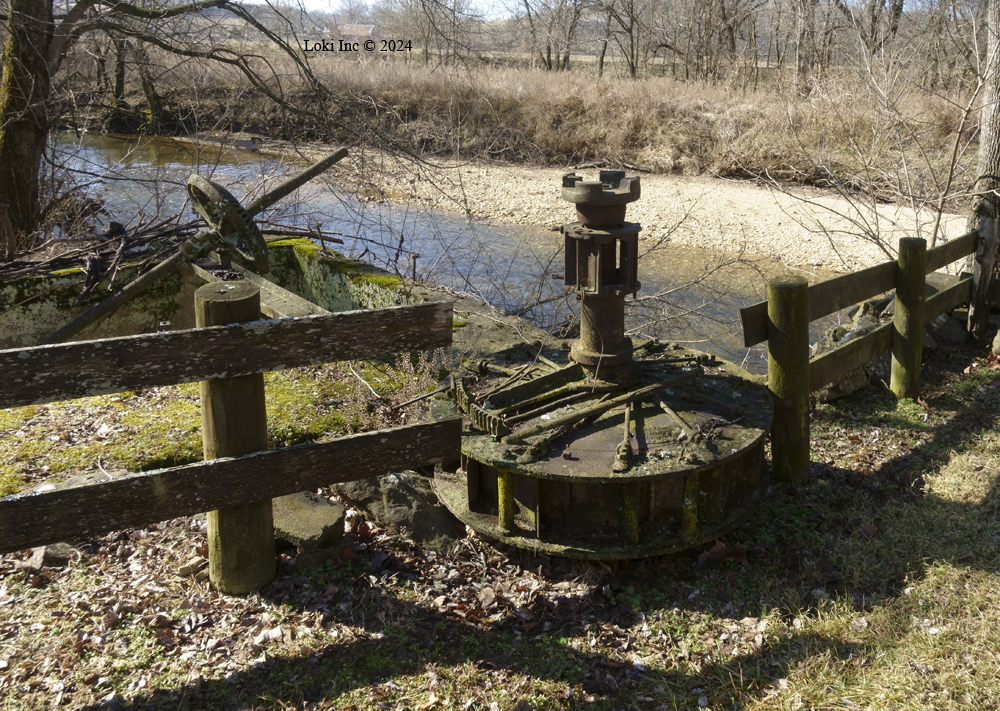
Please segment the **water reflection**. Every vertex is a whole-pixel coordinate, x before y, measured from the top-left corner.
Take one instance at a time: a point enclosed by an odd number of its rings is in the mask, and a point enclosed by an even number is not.
[[[478,296],[507,313],[516,313],[547,330],[568,321],[578,309],[575,299],[565,297],[562,281],[562,235],[543,228],[494,223],[411,205],[392,205],[360,201],[335,184],[317,179],[257,219],[319,228],[323,233],[344,240],[333,248],[409,277],[415,255],[418,276],[427,281]],[[238,148],[198,145],[163,139],[134,140],[100,135],[63,133],[52,142],[57,159],[81,171],[84,190],[105,202],[107,217],[127,224],[184,211],[185,218],[194,216],[186,204],[184,182],[193,171],[220,182],[244,202],[303,167],[297,155],[284,159]],[[628,300],[628,325],[636,335],[681,341],[715,353],[757,372],[766,371],[766,353],[760,346],[749,352],[743,348],[738,309],[763,299],[765,278],[786,270],[778,263],[668,244],[642,258],[638,269],[642,288],[635,301]],[[827,324],[814,324],[814,336]]]

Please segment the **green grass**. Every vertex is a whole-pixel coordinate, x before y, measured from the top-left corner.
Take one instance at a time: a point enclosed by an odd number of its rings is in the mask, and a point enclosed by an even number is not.
[[[143,471],[200,461],[203,457],[198,383],[186,384],[0,411],[0,496],[12,494],[47,480],[54,481],[102,469]],[[269,448],[288,446],[314,440],[325,435],[347,433],[387,426],[400,414],[389,411],[387,403],[395,397],[400,401],[433,389],[439,372],[427,357],[415,357],[396,366],[374,361],[295,369],[265,374],[265,387]],[[386,401],[374,400],[359,378],[364,378]]]

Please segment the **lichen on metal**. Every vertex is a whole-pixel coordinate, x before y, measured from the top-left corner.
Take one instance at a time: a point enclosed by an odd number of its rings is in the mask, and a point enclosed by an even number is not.
[[[712,539],[744,521],[762,502],[769,480],[762,466],[764,441],[773,416],[768,390],[739,367],[709,355],[654,340],[635,345],[624,335],[624,298],[640,289],[637,266],[639,225],[625,222],[626,206],[640,196],[640,180],[616,171],[603,171],[596,182],[571,173],[563,178],[563,198],[576,205],[578,221],[562,227],[566,242],[566,289],[581,300],[581,337],[571,345],[567,364],[540,356],[502,365],[483,359],[454,383],[453,396],[468,420],[459,463],[436,474],[436,492],[452,512],[472,528],[492,538],[535,551],[588,559],[622,559],[669,553]]]

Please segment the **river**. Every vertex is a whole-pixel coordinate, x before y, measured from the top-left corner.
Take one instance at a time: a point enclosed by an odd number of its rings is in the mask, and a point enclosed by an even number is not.
[[[552,230],[478,220],[421,206],[359,200],[344,186],[330,180],[315,180],[260,217],[258,221],[320,227],[321,233],[344,241],[328,245],[349,256],[360,258],[409,277],[416,253],[417,278],[477,296],[507,313],[515,313],[547,331],[565,322],[577,308],[575,300],[564,297],[561,276],[563,269],[562,236]],[[107,212],[102,218],[131,225],[184,210],[194,216],[185,203],[184,182],[193,171],[221,183],[243,201],[302,169],[302,162],[252,151],[160,139],[132,139],[66,132],[56,136],[52,145],[57,160],[79,170],[81,188],[90,196],[102,201]],[[672,340],[720,355],[758,373],[766,372],[766,350],[761,346],[749,350],[743,347],[738,309],[763,299],[766,278],[788,271],[777,261],[667,244],[644,255],[639,261],[640,290],[635,301],[627,300],[627,326],[635,336]],[[814,341],[836,318],[812,323]],[[813,272],[813,278],[830,276]]]

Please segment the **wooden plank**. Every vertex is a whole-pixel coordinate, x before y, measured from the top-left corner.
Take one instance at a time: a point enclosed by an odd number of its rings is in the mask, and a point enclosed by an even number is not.
[[[967,303],[971,295],[972,285],[971,275],[970,274],[948,287],[940,290],[935,294],[926,298],[924,323],[928,323],[939,315],[952,310],[959,306]]]
[[[935,271],[975,252],[977,246],[979,231],[975,230],[927,251],[926,256],[926,272],[930,273]]]
[[[884,262],[873,267],[841,276],[813,285],[809,291],[809,317],[810,321],[832,314],[882,293],[889,291],[895,287],[897,262]]]
[[[892,344],[893,324],[889,322],[880,326],[864,336],[853,339],[844,345],[829,351],[810,361],[809,368],[809,382],[810,392],[814,392],[825,386],[838,381],[860,366],[869,362],[890,349]]]
[[[377,310],[344,312],[335,314],[142,335],[0,351],[0,369],[7,377],[0,396],[0,408],[28,405],[143,388],[271,371],[335,361],[370,358],[393,352],[428,349],[450,345],[452,338],[452,303],[439,302]]]
[[[838,277],[814,285],[809,288],[809,321],[823,317],[895,288],[895,262],[886,262],[867,269]],[[930,273],[975,252],[979,231],[974,231],[927,251],[926,272]],[[750,347],[767,340],[767,301],[744,308],[740,312],[744,335],[744,347]],[[1000,304],[1000,286],[995,286],[990,295],[994,302]]]
[[[861,301],[890,290],[895,286],[896,262],[886,262],[876,266],[821,282],[809,287],[808,298],[808,319],[812,321],[853,305]],[[744,347],[750,347],[767,340],[767,301],[740,310],[744,333]]]
[[[245,280],[257,286],[260,290],[261,312],[266,316],[273,319],[300,317],[314,315],[329,315],[331,312],[297,295],[258,275],[234,265],[234,269],[240,272]],[[211,283],[224,281],[200,265],[192,263],[191,268],[197,276]],[[214,266],[221,267],[221,263]]]
[[[882,325],[865,336],[854,339],[842,346],[824,353],[810,362],[810,390],[814,392],[827,385],[838,381],[855,369],[873,360],[891,348],[893,325],[891,322]],[[927,298],[925,304],[924,323],[928,323],[939,315],[967,302],[971,291],[971,278],[967,276],[956,283]]]
[[[127,476],[69,489],[11,496],[0,500],[0,554],[69,539],[90,537],[125,528],[144,526],[161,521],[336,484],[459,459],[462,423],[460,417],[444,421],[406,426],[230,458],[225,458]]]
[[[768,328],[767,301],[763,301],[740,310],[740,314],[743,328],[744,340],[744,347],[748,348],[767,340]]]

